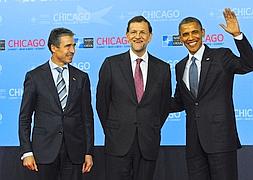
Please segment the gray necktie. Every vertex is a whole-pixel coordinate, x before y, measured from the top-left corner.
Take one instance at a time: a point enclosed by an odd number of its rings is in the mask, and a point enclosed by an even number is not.
[[[198,89],[198,69],[195,61],[197,60],[193,55],[191,59],[192,62],[189,69],[189,80],[190,90],[192,94],[196,97],[197,97]]]
[[[66,69],[66,67],[60,68],[61,67],[57,67],[56,69],[59,73],[57,79],[57,85],[56,83],[57,90],[59,97],[62,108],[64,111],[65,105],[66,107],[67,97],[67,93],[66,84],[63,78],[62,74],[64,69]]]

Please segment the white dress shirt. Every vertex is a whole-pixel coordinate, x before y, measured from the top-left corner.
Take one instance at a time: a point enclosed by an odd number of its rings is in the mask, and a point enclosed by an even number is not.
[[[192,62],[191,61],[192,56],[194,56],[196,58],[195,62],[197,66],[198,70],[198,81],[199,83],[200,75],[201,67],[201,63],[205,47],[203,44],[200,49],[193,55],[189,53],[189,59],[187,60],[183,76],[183,80],[188,89],[190,90],[189,79],[189,69]]]

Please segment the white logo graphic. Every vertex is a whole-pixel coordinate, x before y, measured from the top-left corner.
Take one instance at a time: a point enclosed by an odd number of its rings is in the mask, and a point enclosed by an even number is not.
[[[78,24],[91,23],[89,22],[95,23],[107,25],[109,25],[112,23],[102,18],[113,8],[111,7],[105,8],[101,10],[95,12],[91,12],[84,8],[80,6],[77,6],[77,8],[76,12],[59,12],[53,15],[53,23],[56,24],[60,24],[64,23],[67,24]],[[44,15],[42,19],[40,20],[44,21],[47,16]],[[31,20],[35,21],[34,18]]]
[[[253,120],[253,109],[249,108],[248,109],[246,108],[244,109],[235,109],[235,112],[236,120],[245,120],[250,121],[248,120]]]
[[[73,65],[74,66],[81,70],[85,72],[89,72],[91,66],[89,62],[79,62],[77,63],[72,63]]]

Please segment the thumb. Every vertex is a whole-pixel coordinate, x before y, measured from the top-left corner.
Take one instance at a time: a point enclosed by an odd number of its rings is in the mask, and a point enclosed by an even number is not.
[[[223,24],[218,24],[226,31],[227,31],[227,27]]]

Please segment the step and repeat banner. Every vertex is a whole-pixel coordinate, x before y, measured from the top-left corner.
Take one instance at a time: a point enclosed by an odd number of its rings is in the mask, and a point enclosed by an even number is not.
[[[185,16],[194,16],[200,19],[206,31],[204,42],[214,48],[223,47],[228,47],[238,54],[232,37],[223,30],[218,24],[225,23],[222,12],[225,7],[230,7],[237,15],[240,23],[241,31],[245,33],[252,44],[253,42],[253,2],[250,0],[214,0],[210,1],[196,0],[188,0],[170,1],[158,0],[154,1],[144,0],[130,0],[126,1],[114,0],[94,0],[90,1],[86,0],[0,0],[0,146],[15,146],[19,145],[18,138],[18,117],[20,104],[23,91],[23,84],[25,73],[48,60],[50,57],[50,53],[47,47],[47,40],[49,33],[53,28],[60,27],[65,27],[71,29],[76,35],[76,53],[73,61],[73,65],[89,74],[91,81],[92,102],[94,110],[95,126],[95,145],[103,145],[104,141],[103,132],[95,108],[95,101],[96,87],[98,79],[98,71],[105,57],[126,51],[130,48],[125,35],[128,20],[137,15],[142,15],[150,21],[153,28],[153,38],[148,48],[150,53],[162,59],[171,65],[173,89],[175,88],[175,64],[188,53],[178,39],[178,24]],[[247,145],[253,144],[253,73],[245,75],[237,75],[235,79],[234,88],[234,100],[238,131],[242,144]],[[185,145],[185,112],[170,114],[162,130],[162,145]]]

